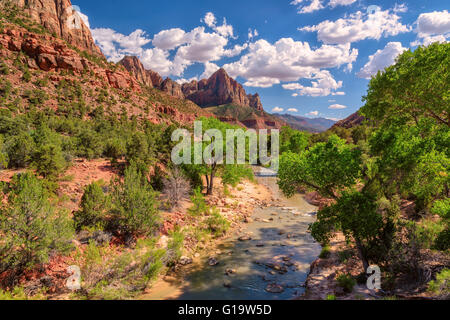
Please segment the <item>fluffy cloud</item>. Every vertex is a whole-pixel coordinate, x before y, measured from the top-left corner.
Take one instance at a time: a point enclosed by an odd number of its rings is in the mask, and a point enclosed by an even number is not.
[[[369,79],[379,71],[384,69],[389,66],[393,64],[398,56],[408,48],[404,48],[400,42],[389,42],[384,49],[379,50],[373,55],[369,56],[369,60],[367,64],[361,69],[357,75],[358,77],[363,78]]]
[[[223,56],[224,52],[224,47],[227,45],[228,41],[226,38],[216,33],[206,33],[204,27],[198,27],[193,30],[187,35],[188,43],[185,45],[180,47],[177,52],[177,57],[192,62],[197,62],[204,63],[210,61],[214,61],[218,60]]]
[[[277,112],[277,113],[285,111],[283,110],[285,109],[278,107],[276,107],[272,109],[272,112]]]
[[[306,116],[313,116],[317,117],[319,115],[319,111],[313,111],[308,113],[307,112]]]
[[[339,104],[332,104],[334,105],[330,105],[328,109],[335,110],[339,110],[346,109],[347,107],[347,106]]]
[[[369,14],[358,11],[350,16],[333,21],[326,20],[314,26],[307,26],[299,29],[300,31],[313,32],[317,32],[319,40],[327,44],[345,44],[360,41],[366,39],[374,39],[379,40],[381,37],[394,36],[411,30],[400,22],[400,17],[394,13],[392,13],[388,10],[384,11],[379,10]]]
[[[419,16],[416,23],[417,27],[416,31],[419,39],[410,44],[413,46],[420,45],[424,45],[426,46],[434,42],[447,42],[450,37],[450,13],[446,10],[442,11],[436,11],[429,13],[424,13]]]
[[[322,96],[337,95],[336,90],[342,87],[343,83],[342,81],[336,81],[328,70],[323,70],[311,76],[311,86],[305,86],[299,83],[294,83],[284,84],[282,87],[287,90],[293,90],[297,91],[298,95],[304,96],[308,96],[317,97]],[[341,94],[341,92],[338,93]]]
[[[155,35],[151,43],[157,48],[165,50],[171,50],[176,48],[186,43],[187,40],[186,33],[184,30],[177,28],[172,28],[174,29],[164,30]]]
[[[287,110],[288,112],[297,113],[298,111],[299,110],[295,108],[291,108]]]
[[[417,29],[419,37],[423,37],[433,35],[442,35],[450,32],[450,13],[446,10],[440,12],[436,11],[429,13],[424,13],[420,15],[417,21]]]
[[[245,86],[262,87],[270,87],[281,82],[297,81],[302,78],[312,78],[320,74],[320,68],[332,68],[344,65],[348,67],[355,61],[358,55],[358,49],[350,49],[350,45],[341,45],[335,46],[325,45],[315,50],[311,49],[308,43],[294,40],[290,38],[283,38],[272,44],[265,40],[259,40],[249,45],[249,52],[241,57],[239,61],[224,65],[224,67],[232,77],[241,77],[247,80]]]
[[[111,61],[116,62],[120,60],[126,55],[140,55],[143,51],[142,47],[151,42],[151,39],[146,37],[146,33],[142,30],[138,29],[127,36],[108,28],[99,28],[91,30],[93,37],[103,52]]]
[[[229,37],[234,38],[234,31],[232,26],[227,24],[226,18],[223,19],[223,24],[221,25],[217,25],[217,20],[215,16],[212,12],[208,12],[205,16],[200,22],[204,22],[207,26],[211,28],[219,34],[224,37]]]
[[[358,0],[331,0],[326,4],[328,5],[324,5],[324,0],[308,0],[310,1],[309,5],[305,5],[301,6],[298,7],[298,13],[301,14],[310,13],[323,9],[327,7],[335,8],[337,6],[347,6],[352,4],[356,2]],[[303,1],[305,0],[295,0],[291,2],[291,5],[297,6],[305,2]]]

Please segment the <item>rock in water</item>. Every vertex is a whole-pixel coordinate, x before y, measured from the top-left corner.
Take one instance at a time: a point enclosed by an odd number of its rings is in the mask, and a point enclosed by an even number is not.
[[[211,266],[215,266],[219,264],[218,260],[216,258],[212,257],[210,257],[208,261],[208,264]]]
[[[275,293],[282,293],[286,290],[281,285],[275,284],[270,284],[265,288],[266,292],[277,294]]]

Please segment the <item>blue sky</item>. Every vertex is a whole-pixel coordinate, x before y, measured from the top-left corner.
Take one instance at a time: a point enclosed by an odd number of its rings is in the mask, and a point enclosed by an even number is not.
[[[450,23],[449,4],[440,0],[415,1],[345,0],[290,0],[164,1],[73,0],[73,4],[79,6],[84,20],[88,21],[94,37],[109,60],[117,61],[125,55],[135,55],[140,57],[145,66],[180,82],[206,77],[222,66],[243,85],[249,93],[259,93],[266,111],[286,113],[303,116],[342,119],[358,110],[362,105],[361,98],[366,92],[370,76],[380,69],[392,64],[396,56],[405,50],[436,41],[450,40]]]

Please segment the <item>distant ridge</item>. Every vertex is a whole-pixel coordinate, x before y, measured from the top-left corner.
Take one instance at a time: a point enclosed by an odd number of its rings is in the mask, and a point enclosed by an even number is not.
[[[310,118],[298,116],[287,114],[274,114],[272,115],[284,121],[292,128],[297,130],[310,132],[313,133],[318,133],[323,132],[331,128],[337,122],[332,120],[323,118]]]

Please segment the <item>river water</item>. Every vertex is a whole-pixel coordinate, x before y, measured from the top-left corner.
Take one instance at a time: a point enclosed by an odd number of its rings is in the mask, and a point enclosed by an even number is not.
[[[314,240],[308,232],[309,225],[314,222],[317,208],[307,203],[301,194],[288,199],[279,191],[275,176],[259,176],[257,181],[272,190],[275,198],[279,200],[276,206],[265,208],[257,208],[252,216],[253,222],[249,223],[244,233],[238,233],[217,249],[222,253],[215,257],[219,263],[215,266],[210,266],[206,257],[192,269],[185,278],[182,285],[157,285],[144,299],[217,300],[262,300],[291,299],[303,293],[304,289],[303,285],[307,277],[311,264],[320,253],[321,247]],[[252,240],[238,241],[239,237],[248,232]],[[228,269],[232,274],[225,274]]]

